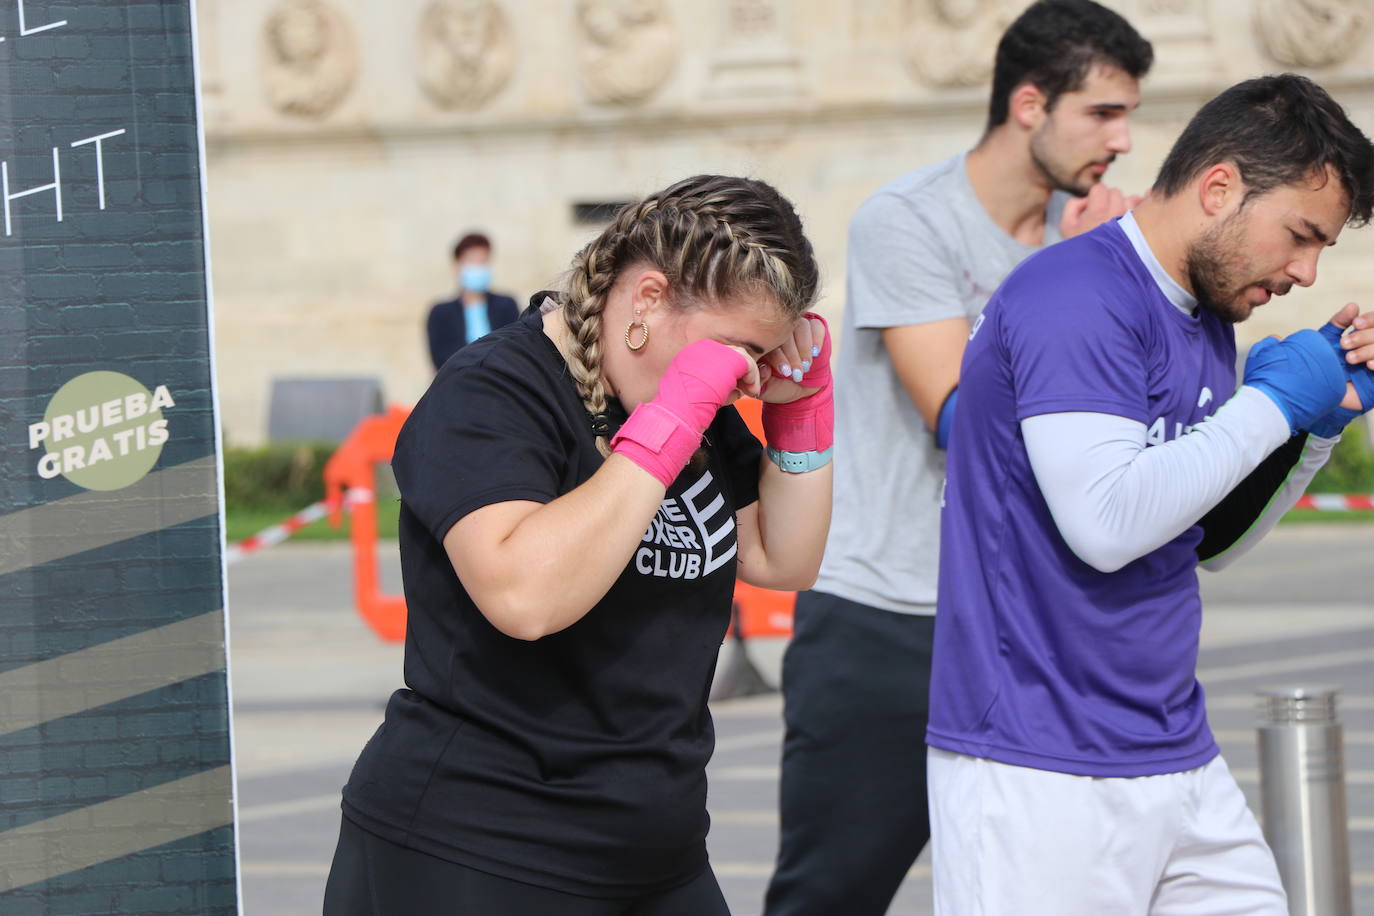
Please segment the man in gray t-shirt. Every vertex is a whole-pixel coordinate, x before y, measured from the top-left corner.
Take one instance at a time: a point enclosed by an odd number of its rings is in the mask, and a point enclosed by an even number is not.
[[[965,153],[891,181],[864,202],[851,222],[848,250],[847,306],[843,316],[843,357],[837,368],[838,445],[834,496],[836,507],[816,590],[887,611],[927,616],[935,612],[940,496],[946,457],[920,404],[919,395],[904,384],[900,345],[889,346],[894,330],[948,322],[958,353],[971,325],[1003,278],[1038,246],[1014,238],[987,213],[970,183]],[[1040,208],[1043,245],[1060,240],[1066,193],[1055,193]],[[920,360],[909,370],[927,384],[951,390],[957,377],[927,381],[937,367]]]
[[[766,916],[882,914],[929,837],[924,740],[938,565],[939,514],[949,422],[957,401],[958,370],[965,342],[989,297],[1010,271],[1032,251],[1121,215],[1132,202],[1100,182],[1111,161],[1130,147],[1127,117],[1139,103],[1138,81],[1152,64],[1152,48],[1123,18],[1090,0],[1039,0],[1015,21],[999,42],[987,131],[973,150],[891,181],[862,204],[850,225],[847,298],[837,363],[834,510],[822,568],[815,588],[798,597],[793,637],[782,669],[786,725],[781,782],[781,840],[778,864],[766,897]]]

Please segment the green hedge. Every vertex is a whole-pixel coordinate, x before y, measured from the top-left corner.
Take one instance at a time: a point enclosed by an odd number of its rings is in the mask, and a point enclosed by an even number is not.
[[[278,445],[257,448],[226,447],[224,454],[225,502],[227,511],[262,509],[296,511],[324,498],[323,468],[336,446],[326,443]]]
[[[1357,421],[1348,428],[1335,448],[1329,461],[1318,473],[1309,487],[1309,492],[1374,494],[1374,450],[1370,446],[1363,422]]]
[[[226,510],[232,513],[246,513],[244,524],[256,524],[260,518],[283,517],[324,498],[323,468],[336,447],[326,442],[249,448],[231,447],[224,450],[224,466]],[[1309,488],[1310,492],[1374,493],[1374,452],[1362,427],[1357,425],[1346,432],[1327,465],[1318,474]],[[379,467],[377,484],[379,503],[394,497],[394,484],[390,484],[385,468]]]
[[[231,509],[226,512],[226,539],[231,542],[242,540],[282,521],[292,512],[288,509],[265,510],[241,509]],[[327,519],[320,520],[301,529],[291,536],[291,542],[310,541],[341,541],[350,538],[350,517],[346,512],[341,527],[337,529],[330,526]],[[397,536],[400,503],[395,499],[387,499],[376,503],[378,537],[384,540],[394,540]]]

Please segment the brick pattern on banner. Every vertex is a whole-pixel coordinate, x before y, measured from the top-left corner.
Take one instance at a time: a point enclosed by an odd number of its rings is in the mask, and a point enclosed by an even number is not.
[[[190,0],[26,0],[0,5],[0,386],[0,552],[48,548],[62,533],[47,528],[62,500],[93,494],[118,503],[121,489],[93,490],[61,473],[39,473],[44,455],[59,447],[51,432],[35,446],[48,407],[61,387],[88,372],[120,373],[152,393],[164,386],[170,405],[161,409],[166,436],[149,474],[216,455],[210,364],[206,265]],[[223,612],[218,503],[211,487],[200,517],[152,530],[115,531],[108,545],[0,573],[0,676],[20,678],[28,667],[205,614]],[[0,849],[7,849],[7,832],[229,764],[228,700],[221,639],[218,670],[0,736]],[[233,826],[223,823],[174,842],[122,854],[66,873],[56,861],[49,878],[6,890],[0,860],[0,914],[237,913]],[[100,446],[101,429],[69,437],[46,467],[103,461],[103,453],[150,447],[129,424],[133,409],[122,393],[71,415],[109,429]],[[142,823],[137,815],[126,826],[135,837]]]

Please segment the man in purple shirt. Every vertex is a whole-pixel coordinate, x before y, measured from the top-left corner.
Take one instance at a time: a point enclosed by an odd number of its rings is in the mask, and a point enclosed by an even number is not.
[[[1220,567],[1258,539],[1296,500],[1350,420],[1374,404],[1374,318],[1348,305],[1326,327],[1253,347],[1237,391],[1233,325],[1275,295],[1315,282],[1317,257],[1347,223],[1364,224],[1374,209],[1374,147],[1321,88],[1300,76],[1286,75],[1239,83],[1202,107],[1170,152],[1149,198],[1121,219],[1033,255],[1010,274],[972,330],[964,359],[948,464],[928,742],[937,912],[946,916],[1127,913],[1279,916],[1288,910],[1272,857],[1208,730],[1203,692],[1195,677],[1201,610],[1195,567]]]

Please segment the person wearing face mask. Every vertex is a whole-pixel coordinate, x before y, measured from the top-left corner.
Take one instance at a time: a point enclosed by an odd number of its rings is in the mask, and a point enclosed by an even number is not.
[[[430,354],[436,371],[456,352],[464,346],[515,320],[518,314],[516,300],[512,297],[491,292],[491,242],[485,234],[469,232],[457,242],[453,251],[453,260],[459,283],[459,296],[455,299],[438,303],[432,307],[427,320],[427,332]]]
[[[445,363],[399,433],[392,463],[401,496],[399,545],[406,600],[405,688],[391,696],[383,724],[365,747],[343,792],[343,822],[324,902],[325,916],[728,916],[727,906],[707,858],[706,764],[715,746],[708,690],[730,618],[735,578],[769,589],[805,588],[815,579],[830,515],[833,409],[826,324],[809,312],[818,296],[819,269],[796,210],[773,187],[756,180],[705,175],[686,179],[625,208],[575,257],[562,295],[468,346]],[[767,450],[754,437],[732,403],[742,395],[760,399]]]

